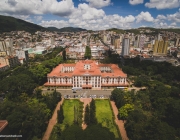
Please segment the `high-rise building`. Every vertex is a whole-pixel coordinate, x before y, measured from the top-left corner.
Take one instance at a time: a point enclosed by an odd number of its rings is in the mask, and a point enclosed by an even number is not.
[[[124,39],[123,38],[122,49],[122,56],[126,56],[129,55],[130,43],[130,41],[128,37],[126,35]]]
[[[154,55],[159,55],[164,54],[164,56],[167,52],[168,45],[168,41],[167,38],[163,38],[163,40],[158,40],[160,41],[156,40],[155,42],[153,52]]]
[[[55,43],[55,38],[53,37],[51,37],[50,40],[51,45],[54,45]]]
[[[23,60],[28,61],[29,60],[28,51],[26,50],[27,51],[21,50],[16,50],[16,55],[18,58],[19,59],[25,59]]]
[[[120,35],[120,42],[124,41],[123,40],[123,35]]]
[[[162,40],[162,34],[159,33],[157,39],[159,40],[157,41]]]
[[[155,40],[153,52],[153,54],[156,54],[157,52],[158,44],[158,40]]]
[[[115,43],[115,36],[111,36],[111,45],[114,45]]]
[[[8,55],[12,55],[13,51],[13,40],[11,39],[6,39],[8,40],[0,41],[0,52],[5,52],[7,56]]]
[[[178,38],[177,37],[175,46],[178,47],[180,43],[180,38]]]
[[[13,67],[20,64],[20,63],[17,56],[8,56],[4,57],[0,57],[0,64],[3,65],[8,65],[9,67]]]
[[[104,43],[107,43],[107,35],[104,35],[103,38]]]
[[[139,38],[139,42],[138,47],[142,49],[144,46],[144,45],[146,38],[144,35],[141,35]]]
[[[120,39],[118,38],[115,39],[115,45],[114,43],[115,49],[119,49],[120,47]]]

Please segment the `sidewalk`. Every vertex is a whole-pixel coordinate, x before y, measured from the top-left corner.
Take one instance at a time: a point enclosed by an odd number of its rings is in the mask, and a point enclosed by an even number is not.
[[[118,110],[116,106],[114,101],[111,101],[111,106],[112,106],[115,117],[115,121],[119,128],[122,139],[123,140],[129,140],[127,136],[126,131],[124,127],[124,122],[122,120],[118,120],[117,116],[118,114]]]
[[[61,99],[61,100],[57,105],[52,116],[52,117],[49,122],[48,126],[44,135],[42,139],[43,140],[49,140],[49,138],[53,129],[54,126],[57,122],[57,110],[61,109],[60,108],[60,105],[62,105],[64,98]]]

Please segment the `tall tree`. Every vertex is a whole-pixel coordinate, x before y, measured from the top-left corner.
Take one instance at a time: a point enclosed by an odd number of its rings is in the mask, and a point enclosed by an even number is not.
[[[90,124],[97,124],[96,114],[96,110],[95,101],[93,98],[90,104]]]
[[[66,50],[63,50],[62,54],[64,62],[65,60],[66,62]]]
[[[84,58],[87,59],[91,59],[91,48],[88,46],[86,46],[86,48]]]
[[[90,112],[89,105],[86,105],[85,110],[84,121],[88,126],[90,122]]]
[[[64,119],[63,108],[61,104],[60,106],[60,110],[57,111],[58,119],[57,117],[58,123],[62,124]]]
[[[118,88],[114,89],[111,93],[111,97],[113,101],[114,99],[115,105],[116,103],[117,108],[122,108],[120,107],[124,106],[125,102],[124,97],[124,92],[120,89],[116,89]]]
[[[130,104],[126,104],[119,109],[119,114],[118,115],[120,119],[125,120],[128,116],[129,112],[130,112],[134,110],[134,105]]]

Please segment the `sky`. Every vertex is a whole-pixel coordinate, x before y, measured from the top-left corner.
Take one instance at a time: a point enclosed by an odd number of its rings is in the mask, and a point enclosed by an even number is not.
[[[55,27],[59,28],[68,27],[78,27],[90,30],[102,30],[112,28],[127,29],[143,27],[166,28],[180,28],[180,0],[0,0],[0,15],[4,15],[11,16],[33,23],[40,25],[44,27]]]

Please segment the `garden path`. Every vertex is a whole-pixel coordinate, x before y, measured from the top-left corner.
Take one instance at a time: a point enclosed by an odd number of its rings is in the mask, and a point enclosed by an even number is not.
[[[60,104],[61,106],[64,100],[64,98],[62,98],[60,102],[59,101],[55,109],[52,117],[49,121],[49,123],[45,133],[42,140],[49,140],[49,138],[53,129],[54,126],[57,122],[57,110],[60,110]]]
[[[83,107],[83,116],[82,120],[83,118],[82,128],[83,130],[86,129],[87,126],[84,122],[85,108],[88,103],[89,105],[92,99],[90,98],[80,98],[80,101],[83,102],[84,102]]]
[[[116,106],[114,101],[111,101],[111,106],[112,106],[115,117],[115,121],[119,128],[122,139],[123,140],[129,140],[127,136],[126,131],[124,127],[124,122],[122,120],[118,120],[117,116],[118,114],[118,110]]]

